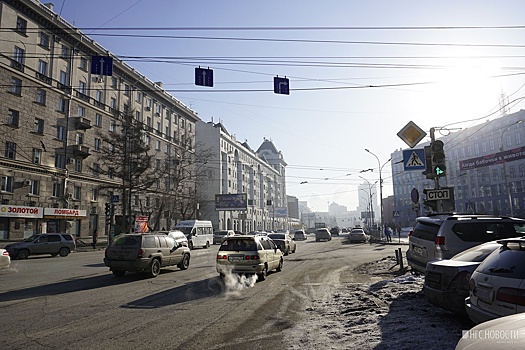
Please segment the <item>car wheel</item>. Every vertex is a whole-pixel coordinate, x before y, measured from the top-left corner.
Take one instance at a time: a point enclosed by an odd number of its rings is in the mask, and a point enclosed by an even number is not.
[[[64,247],[62,247],[59,251],[59,255],[62,257],[67,257],[65,256],[69,255],[70,251],[68,248]]]
[[[188,244],[189,249],[192,250],[193,250],[193,245],[192,241],[189,241]]]
[[[265,265],[261,273],[257,275],[259,276],[258,277],[260,281],[264,281],[266,279],[268,271],[268,267]]]
[[[181,270],[185,270],[188,269],[190,261],[190,255],[188,254],[184,254],[184,255],[181,262],[180,262],[178,266]]]
[[[289,248],[287,248],[284,253],[285,256],[289,255],[289,251],[290,253]]]
[[[208,249],[210,246],[209,240],[208,242],[207,240],[205,248]]]
[[[282,270],[283,264],[283,260],[284,259],[280,258],[279,264],[277,268],[276,269],[277,272],[281,272]]]
[[[124,270],[112,270],[113,275],[117,277],[121,277],[125,275],[126,271]]]
[[[161,266],[159,259],[153,259],[148,268],[148,269],[147,273],[149,277],[156,277],[159,275]]]
[[[30,253],[27,249],[24,249],[20,250],[17,254],[17,258],[20,259],[27,259],[30,254]]]

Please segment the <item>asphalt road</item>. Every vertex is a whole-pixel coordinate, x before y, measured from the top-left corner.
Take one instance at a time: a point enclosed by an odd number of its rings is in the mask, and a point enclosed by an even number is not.
[[[393,256],[396,245],[348,244],[344,235],[329,242],[316,242],[312,239],[299,242],[297,252],[286,256],[282,272],[269,274],[267,279],[251,287],[232,289],[224,286],[215,270],[215,256],[219,246],[193,250],[189,269],[184,271],[175,267],[165,268],[157,278],[147,278],[142,274],[129,273],[121,278],[114,277],[103,264],[103,250],[74,253],[65,258],[45,256],[13,261],[10,269],[0,271],[0,324],[2,331],[2,349],[122,349],[138,348],[159,349],[269,349],[286,348],[287,340],[283,339],[282,330],[292,326],[301,316],[301,312],[312,299],[329,298],[332,286],[340,282],[368,282],[369,277],[352,272],[356,266],[388,256]]]

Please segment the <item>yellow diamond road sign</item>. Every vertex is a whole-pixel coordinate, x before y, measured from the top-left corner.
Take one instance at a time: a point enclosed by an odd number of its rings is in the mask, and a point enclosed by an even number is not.
[[[411,149],[415,146],[427,135],[421,128],[417,126],[414,122],[410,121],[407,125],[398,132],[397,134]]]

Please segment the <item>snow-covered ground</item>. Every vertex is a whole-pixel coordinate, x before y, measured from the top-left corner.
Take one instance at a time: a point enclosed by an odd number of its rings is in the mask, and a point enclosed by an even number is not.
[[[360,349],[416,349],[433,350],[454,349],[462,334],[462,330],[469,330],[473,325],[470,321],[459,318],[427,302],[422,290],[424,279],[420,276],[414,276],[398,267],[390,269],[395,263],[395,259],[391,257],[360,266],[357,272],[371,277],[372,283],[345,283],[333,278],[324,291],[316,294],[305,302],[302,312],[302,321],[284,332],[288,349]]]

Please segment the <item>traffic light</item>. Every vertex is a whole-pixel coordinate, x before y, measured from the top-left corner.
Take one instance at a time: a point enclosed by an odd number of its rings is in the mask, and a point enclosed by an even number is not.
[[[445,154],[444,149],[444,145],[443,141],[437,140],[432,142],[430,146],[431,148],[431,153],[432,173],[434,178],[437,177],[445,176],[446,174]]]
[[[434,175],[432,165],[432,161],[431,146],[425,146],[424,149],[425,161],[425,165],[426,167],[424,172],[423,173],[426,177],[426,179],[434,179]]]
[[[115,204],[111,204],[111,209],[110,214],[112,217],[115,213]]]
[[[106,217],[110,217],[111,215],[111,204],[109,203],[105,203],[105,215]]]

